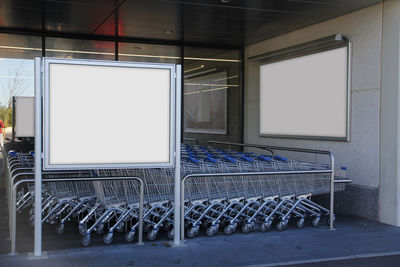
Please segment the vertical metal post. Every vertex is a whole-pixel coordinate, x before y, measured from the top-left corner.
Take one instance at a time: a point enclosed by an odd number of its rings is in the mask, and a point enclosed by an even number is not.
[[[12,142],[15,142],[15,105],[16,99],[14,95],[12,98]],[[3,137],[4,139],[5,137],[5,132]]]
[[[180,240],[183,241],[185,236],[185,232],[184,217],[185,213],[184,204],[184,192],[185,186],[184,188],[186,177],[186,175],[181,181],[181,196],[180,205],[181,211],[180,209],[181,215],[180,213],[181,218],[181,222],[182,222],[180,226]]]
[[[330,162],[332,173],[331,171],[330,184],[330,210],[329,215],[330,217],[329,222],[330,230],[333,230],[334,228],[334,219],[335,221],[334,212],[334,157],[331,153],[329,154],[330,158]]]
[[[181,107],[184,107],[184,77],[183,73],[184,69],[184,47],[183,44],[180,48],[180,62],[181,66],[180,66],[182,73],[180,76],[180,80],[181,96]],[[181,130],[181,138],[183,138],[185,137],[184,132],[184,112],[181,112],[181,121],[182,125]]]
[[[11,195],[11,215],[10,219],[11,219],[10,233],[11,245],[11,250],[10,255],[15,255],[16,253],[16,192],[17,186],[12,186]]]
[[[115,42],[114,40],[115,44],[114,50],[115,48],[115,61],[118,61],[119,59],[119,24],[119,10],[118,1],[115,1],[116,6],[115,15]]]
[[[241,134],[240,139],[241,143],[245,143],[244,137],[245,127],[245,120],[244,116],[245,110],[245,90],[244,92],[245,84],[245,79],[244,81],[245,73],[245,48],[243,47],[240,52],[240,79],[240,107],[241,105],[240,112],[241,112],[240,117],[240,130],[241,128],[240,136]],[[241,148],[244,152],[245,148],[245,147]]]
[[[180,65],[176,65],[176,86],[175,90],[176,94],[175,109],[176,109],[175,116],[176,117],[175,122],[175,136],[176,134],[175,141],[175,170],[174,193],[174,245],[178,247],[181,243],[180,236],[180,225],[184,223],[181,222],[180,211],[180,204],[181,182],[180,159],[181,133],[181,70],[182,70]]]
[[[138,241],[138,245],[142,245],[143,243],[143,218],[144,194],[144,182],[141,180],[139,180],[140,184],[140,189],[139,208],[139,226]]]
[[[41,58],[36,57],[35,60],[35,192],[34,213],[35,217],[34,224],[34,251],[33,256],[38,257],[42,256],[42,218],[41,214],[42,202],[42,148],[42,92],[42,62]]]

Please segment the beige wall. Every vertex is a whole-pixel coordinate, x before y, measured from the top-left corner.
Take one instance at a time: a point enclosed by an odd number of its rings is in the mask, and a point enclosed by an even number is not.
[[[333,152],[336,158],[337,166],[348,166],[348,176],[352,178],[355,184],[373,188],[377,188],[379,184],[379,131],[381,71],[382,21],[382,3],[352,13],[267,40],[246,47],[246,58],[328,36],[340,32],[352,42],[352,53],[351,128],[351,142],[345,142],[299,140],[258,137],[259,121],[259,91],[258,80],[259,63],[245,61],[245,128],[244,139],[246,143],[267,144],[329,150]]]

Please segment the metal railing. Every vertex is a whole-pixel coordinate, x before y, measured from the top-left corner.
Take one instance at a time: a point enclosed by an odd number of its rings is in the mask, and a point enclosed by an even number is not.
[[[103,177],[71,178],[46,178],[42,179],[42,183],[51,182],[72,182],[95,181],[114,181],[131,180],[135,180],[140,183],[139,204],[139,223],[138,244],[143,244],[143,220],[144,198],[144,183],[142,179],[138,177],[133,176],[129,177]],[[24,183],[34,182],[34,178],[30,179],[23,179],[16,182],[13,185],[11,201],[11,225],[10,229],[11,235],[10,234],[11,244],[11,255],[16,254],[16,231],[17,227],[16,220],[16,206],[17,190],[19,186]]]
[[[210,140],[207,144],[217,144],[231,146],[252,147],[254,148],[265,149],[273,152],[274,150],[294,152],[298,152],[312,154],[316,154],[325,155],[329,157],[330,163],[330,170],[328,170],[324,173],[330,173],[331,177],[330,182],[330,220],[329,225],[330,223],[330,229],[334,228],[333,214],[334,208],[334,163],[335,160],[333,155],[330,151],[318,150],[298,148],[291,147],[271,146],[267,145],[249,144],[237,143],[217,141]],[[264,175],[275,175],[272,173],[258,173]],[[299,171],[291,174],[297,174],[302,173]],[[308,171],[305,173],[313,173]],[[245,174],[249,176],[249,173]]]

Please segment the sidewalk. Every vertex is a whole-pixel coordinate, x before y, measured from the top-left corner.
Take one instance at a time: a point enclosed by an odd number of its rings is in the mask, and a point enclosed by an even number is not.
[[[273,231],[265,233],[255,232],[248,234],[236,233],[230,236],[220,234],[211,238],[204,236],[186,240],[183,247],[173,248],[168,241],[164,240],[153,242],[147,242],[143,245],[120,243],[107,246],[97,244],[93,247],[71,249],[47,252],[48,258],[42,259],[29,260],[27,254],[12,256],[0,255],[0,266],[119,266],[253,266],[272,266],[288,264],[314,263],[310,266],[333,266],[321,262],[339,260],[345,265],[347,259],[354,259],[353,263],[364,257],[393,256],[387,260],[395,261],[396,265],[384,264],[388,266],[398,266],[400,251],[400,228],[360,219],[339,217],[335,230],[331,231],[325,225],[318,228],[307,226],[301,230],[291,227],[284,232]],[[380,266],[378,259],[375,259],[376,266]],[[59,242],[63,242],[63,237],[59,236]],[[369,263],[373,263],[373,260],[365,259]],[[364,266],[364,263],[354,266]]]

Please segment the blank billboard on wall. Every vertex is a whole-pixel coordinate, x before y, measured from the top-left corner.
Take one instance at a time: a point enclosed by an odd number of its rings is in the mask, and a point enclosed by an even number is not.
[[[17,96],[15,99],[15,137],[34,137],[34,109],[35,105],[34,101],[34,97],[28,97]]]
[[[265,136],[291,137],[344,140],[348,139],[348,47],[341,47],[331,50],[272,63],[260,66],[260,135]]]
[[[44,153],[44,168],[67,168],[86,167],[90,168],[121,167],[161,167],[172,166],[173,162],[174,102],[175,66],[170,64],[121,63],[115,62],[45,59],[45,82]]]

